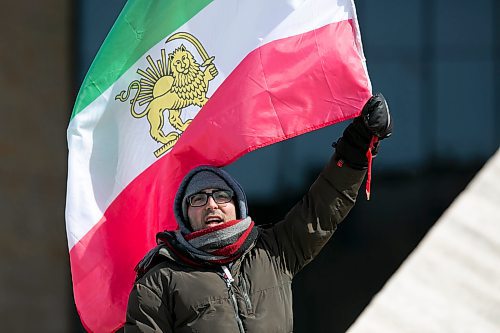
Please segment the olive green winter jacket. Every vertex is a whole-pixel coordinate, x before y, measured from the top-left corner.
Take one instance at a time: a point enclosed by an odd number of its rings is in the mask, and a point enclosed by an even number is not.
[[[267,229],[261,229],[257,240],[252,248],[230,266],[230,274],[235,281],[223,277],[222,267],[201,269],[188,266],[176,260],[175,256],[165,248],[160,252],[163,259],[136,282],[130,295],[127,312],[125,332],[212,332],[216,333],[233,332],[293,332],[292,295],[291,287],[293,276],[315,257],[332,235],[336,228],[353,206],[366,171],[354,170],[346,166],[338,167],[333,157],[303,199],[295,205],[282,221]]]

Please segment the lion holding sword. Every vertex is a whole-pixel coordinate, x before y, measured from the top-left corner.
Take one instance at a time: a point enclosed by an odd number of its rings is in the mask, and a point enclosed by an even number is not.
[[[141,75],[141,79],[130,83],[127,91],[120,92],[114,99],[124,102],[129,98],[131,90],[135,88],[136,92],[130,102],[131,106],[130,111],[135,118],[141,118],[146,116],[150,125],[151,138],[164,145],[155,151],[155,156],[159,157],[172,148],[190,123],[191,119],[185,121],[181,120],[181,113],[184,108],[193,105],[203,107],[208,100],[207,94],[209,83],[219,73],[213,63],[214,57],[209,57],[201,44],[195,37],[188,33],[181,32],[173,35],[167,39],[166,43],[175,39],[185,39],[192,43],[199,52],[203,60],[203,64],[198,64],[189,50],[182,44],[168,55],[168,62],[163,48],[161,52],[162,59],[155,64],[150,55],[146,57],[150,65],[145,71],[138,69],[137,73]],[[168,122],[175,130],[165,134],[163,130],[165,111],[168,111]],[[140,106],[148,104],[142,113],[135,110],[137,102]]]

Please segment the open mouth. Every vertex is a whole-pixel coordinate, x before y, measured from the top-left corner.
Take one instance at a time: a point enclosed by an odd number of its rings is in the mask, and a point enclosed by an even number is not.
[[[205,223],[209,225],[212,224],[218,224],[224,222],[224,221],[221,217],[217,216],[210,216],[205,219]]]

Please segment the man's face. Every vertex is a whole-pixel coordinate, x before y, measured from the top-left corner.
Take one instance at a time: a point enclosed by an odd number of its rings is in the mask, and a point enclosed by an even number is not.
[[[229,202],[221,204],[216,203],[213,197],[209,196],[206,204],[199,207],[194,207],[188,204],[187,212],[189,221],[193,230],[196,231],[221,224],[236,219],[236,207],[233,199]],[[218,189],[207,189],[200,192],[204,193],[212,193]]]

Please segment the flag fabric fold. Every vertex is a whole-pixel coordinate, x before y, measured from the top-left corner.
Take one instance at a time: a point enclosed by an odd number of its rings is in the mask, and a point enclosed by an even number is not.
[[[255,0],[173,1],[137,1],[127,3],[96,57],[78,95],[68,129],[69,160],[66,220],[75,302],[83,324],[90,332],[113,332],[124,323],[127,299],[134,280],[134,266],[155,244],[155,235],[158,231],[177,229],[171,206],[176,190],[184,175],[195,166],[206,164],[223,166],[256,149],[356,116],[371,95],[371,91],[353,2],[344,0],[284,1]]]

